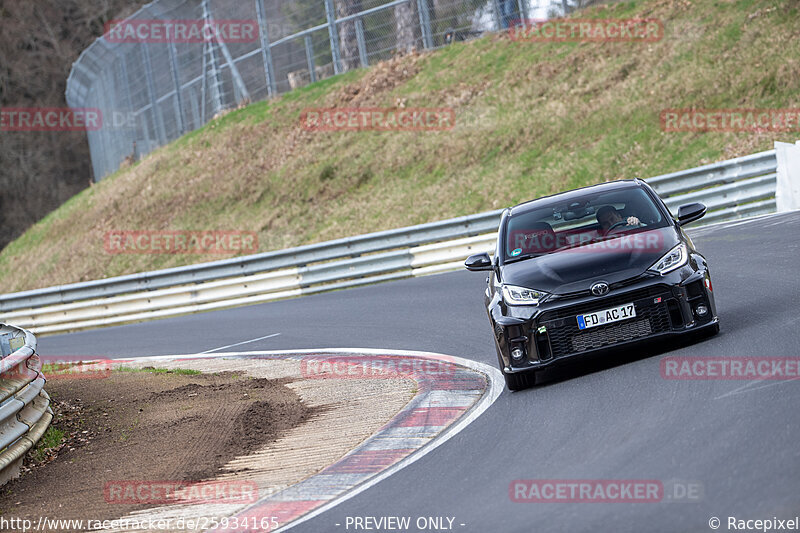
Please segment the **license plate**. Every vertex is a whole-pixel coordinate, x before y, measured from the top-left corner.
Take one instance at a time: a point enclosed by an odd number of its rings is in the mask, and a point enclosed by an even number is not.
[[[579,329],[582,330],[628,319],[636,316],[635,307],[633,303],[629,303],[620,306],[582,315],[576,317]]]

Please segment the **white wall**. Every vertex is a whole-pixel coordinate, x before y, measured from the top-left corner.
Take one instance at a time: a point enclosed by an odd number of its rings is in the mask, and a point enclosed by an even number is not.
[[[796,209],[800,209],[800,140],[796,144],[777,142],[774,143],[777,159],[777,173],[776,206],[778,212],[786,211]]]

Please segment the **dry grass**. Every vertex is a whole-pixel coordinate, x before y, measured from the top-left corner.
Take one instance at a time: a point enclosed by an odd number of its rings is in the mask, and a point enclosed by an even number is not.
[[[424,55],[411,55],[319,83],[270,102],[262,102],[231,112],[83,192],[39,223],[0,254],[0,291],[14,291],[218,259],[222,256],[170,255],[109,255],[103,248],[103,235],[110,230],[165,229],[257,231],[261,252],[440,219],[502,207],[552,192],[614,178],[646,177],[771,148],[774,140],[794,141],[797,134],[703,133],[663,133],[658,116],[662,108],[800,107],[800,17],[794,1],[695,2],[663,0],[643,3],[621,3],[593,8],[581,17],[658,17],[665,23],[665,39],[654,43],[524,43],[499,34]],[[456,128],[442,132],[313,132],[302,130],[297,117],[304,108],[332,106],[450,106],[456,110]]]

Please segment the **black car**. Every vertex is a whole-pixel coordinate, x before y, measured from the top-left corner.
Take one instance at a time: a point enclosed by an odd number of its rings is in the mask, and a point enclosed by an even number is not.
[[[465,263],[468,270],[490,272],[484,299],[494,335],[500,367],[511,391],[535,384],[537,372],[559,362],[637,342],[700,331],[710,334],[720,331],[710,275],[705,258],[698,253],[681,227],[704,216],[707,207],[699,203],[682,205],[675,220],[654,190],[642,180],[623,180],[591,186],[530,201],[503,211],[494,259],[485,253],[470,256]]]

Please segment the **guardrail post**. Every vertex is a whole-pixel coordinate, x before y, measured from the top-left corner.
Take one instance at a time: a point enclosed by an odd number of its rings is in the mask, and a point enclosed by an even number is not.
[[[306,35],[304,38],[306,56],[310,80],[310,84],[316,82],[315,62],[313,49],[313,45],[312,40],[310,35]]]
[[[424,49],[429,49],[433,48],[433,42],[431,29],[430,18],[427,0],[416,0],[418,10],[423,46]]]
[[[363,22],[361,18],[355,19],[355,27],[358,51],[361,67],[368,67],[368,62],[365,39],[364,33]]]
[[[335,17],[335,12],[333,0],[324,0],[330,43],[331,47],[332,61],[334,68],[334,74],[340,74],[342,71],[338,34]]]
[[[255,0],[256,9],[260,32],[262,58],[264,66],[268,97],[273,97],[277,95],[273,63],[268,28],[268,22],[263,4],[263,0]]]

